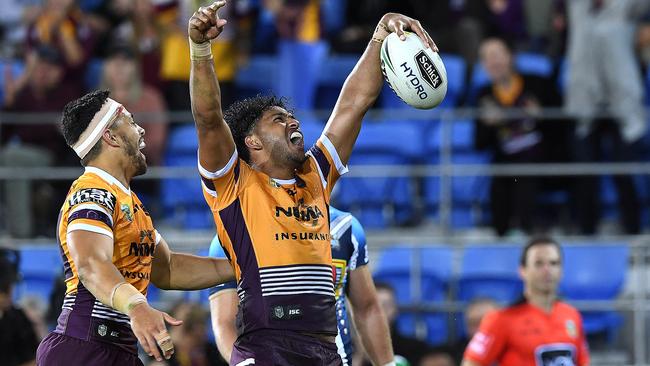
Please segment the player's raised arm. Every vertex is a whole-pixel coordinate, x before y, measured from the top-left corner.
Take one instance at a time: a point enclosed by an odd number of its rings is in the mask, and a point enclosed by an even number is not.
[[[385,37],[394,32],[403,37],[404,32],[408,30],[415,32],[423,41],[426,46],[437,49],[433,41],[422,27],[418,21],[404,15],[393,13],[388,13],[382,17],[365,51],[353,70],[347,78],[342,89],[332,114],[324,130],[326,135],[336,148],[343,165],[347,163],[360,129],[362,119],[365,114],[374,103],[381,90],[383,82],[379,57],[381,45]]]
[[[210,41],[216,38],[221,32],[227,21],[219,18],[217,11],[226,4],[226,1],[218,1],[207,7],[200,7],[189,20],[188,27],[191,63],[190,89],[191,105],[193,115],[197,130],[199,142],[199,159],[201,166],[211,172],[217,171],[225,166],[235,151],[235,145],[230,131],[224,120],[221,103],[221,93],[214,68]]]

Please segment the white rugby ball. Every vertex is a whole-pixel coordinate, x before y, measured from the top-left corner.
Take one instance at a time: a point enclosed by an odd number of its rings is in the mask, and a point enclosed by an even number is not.
[[[396,33],[392,33],[386,37],[382,44],[380,58],[382,72],[391,89],[406,103],[418,109],[430,109],[435,107],[443,101],[447,90],[447,74],[442,60],[438,53],[429,48],[425,48],[419,37],[414,33],[406,32],[406,41],[401,41]]]

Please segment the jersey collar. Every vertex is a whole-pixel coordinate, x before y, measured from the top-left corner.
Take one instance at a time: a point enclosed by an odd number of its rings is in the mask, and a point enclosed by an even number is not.
[[[110,184],[118,186],[122,191],[128,195],[132,195],[131,194],[130,188],[126,188],[120,181],[107,172],[99,168],[95,167],[86,167],[85,170],[86,173],[92,173],[98,176],[105,181]]]
[[[274,182],[280,185],[288,185],[297,183],[295,178],[289,179],[281,179],[271,178]]]

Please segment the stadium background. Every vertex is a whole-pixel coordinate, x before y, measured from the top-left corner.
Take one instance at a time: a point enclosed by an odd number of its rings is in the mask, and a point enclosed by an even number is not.
[[[476,296],[494,297],[504,304],[515,299],[521,288],[516,271],[520,247],[530,234],[514,227],[499,237],[490,226],[489,193],[492,176],[553,176],[556,182],[537,193],[534,231],[552,234],[565,246],[565,275],[560,289],[563,297],[583,310],[596,365],[648,365],[648,265],[650,182],[646,137],[640,141],[635,159],[629,162],[609,162],[607,145],[603,159],[590,163],[576,162],[570,154],[546,164],[492,164],[490,151],[475,149],[474,136],[481,110],[475,108],[478,90],[490,81],[478,58],[478,42],[485,36],[500,36],[515,48],[514,63],[519,72],[548,78],[563,97],[567,81],[566,40],[567,18],[560,1],[476,0],[458,1],[232,0],[224,17],[234,20],[214,47],[217,69],[226,101],[269,91],[288,97],[294,106],[308,145],[319,136],[345,78],[353,67],[377,20],[387,10],[401,11],[421,20],[441,49],[450,85],[443,105],[429,112],[408,108],[386,86],[372,112],[368,114],[350,163],[352,172],[339,183],[334,206],[354,213],[366,228],[373,272],[378,280],[395,285],[401,312],[398,329],[435,345],[453,340],[461,334],[463,305]],[[54,236],[59,200],[82,170],[53,127],[64,103],[88,90],[106,86],[130,100],[137,120],[147,127],[149,172],[132,185],[154,217],[154,222],[174,250],[205,254],[214,232],[211,215],[204,202],[196,169],[196,138],[189,109],[187,82],[190,68],[184,26],[197,2],[168,0],[50,0],[29,2],[2,0],[0,82],[2,148],[0,212],[0,246],[19,250],[21,278],[14,298],[43,320],[61,265]],[[579,177],[598,175],[601,183],[597,196],[602,215],[595,233],[585,232],[576,223],[575,191],[580,189]],[[620,212],[613,177],[631,176],[641,204],[639,232],[619,227]],[[648,28],[650,13],[640,20],[637,41],[629,46],[637,51],[647,93],[650,88]],[[164,293],[152,290],[148,297],[164,309],[182,298],[208,307],[206,293]],[[572,124],[560,105],[551,105],[534,115],[541,123]],[[47,149],[25,159],[15,159],[11,149],[32,146]],[[571,130],[554,143],[571,145]],[[26,197],[16,212],[10,198]],[[521,118],[527,111],[512,109],[509,117]]]

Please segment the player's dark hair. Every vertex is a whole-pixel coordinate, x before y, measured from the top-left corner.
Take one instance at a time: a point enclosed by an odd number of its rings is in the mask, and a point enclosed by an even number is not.
[[[64,108],[61,123],[61,127],[63,135],[67,144],[71,146],[76,143],[81,135],[86,129],[94,116],[101,108],[103,104],[107,101],[110,91],[108,90],[98,90],[86,94],[80,98],[69,102]],[[99,141],[80,162],[84,166],[97,157],[101,151],[101,144]]]
[[[230,129],[240,158],[250,164],[250,153],[245,143],[246,136],[250,135],[264,112],[273,107],[278,107],[286,109],[287,100],[273,95],[268,96],[258,95],[257,96],[237,101],[230,105],[224,113],[224,118]]]
[[[522,251],[520,259],[520,265],[524,268],[527,264],[527,255],[529,251],[532,247],[543,245],[551,245],[557,248],[559,255],[560,253],[560,260],[562,256],[562,252],[560,244],[555,240],[549,237],[534,237],[526,244]]]

